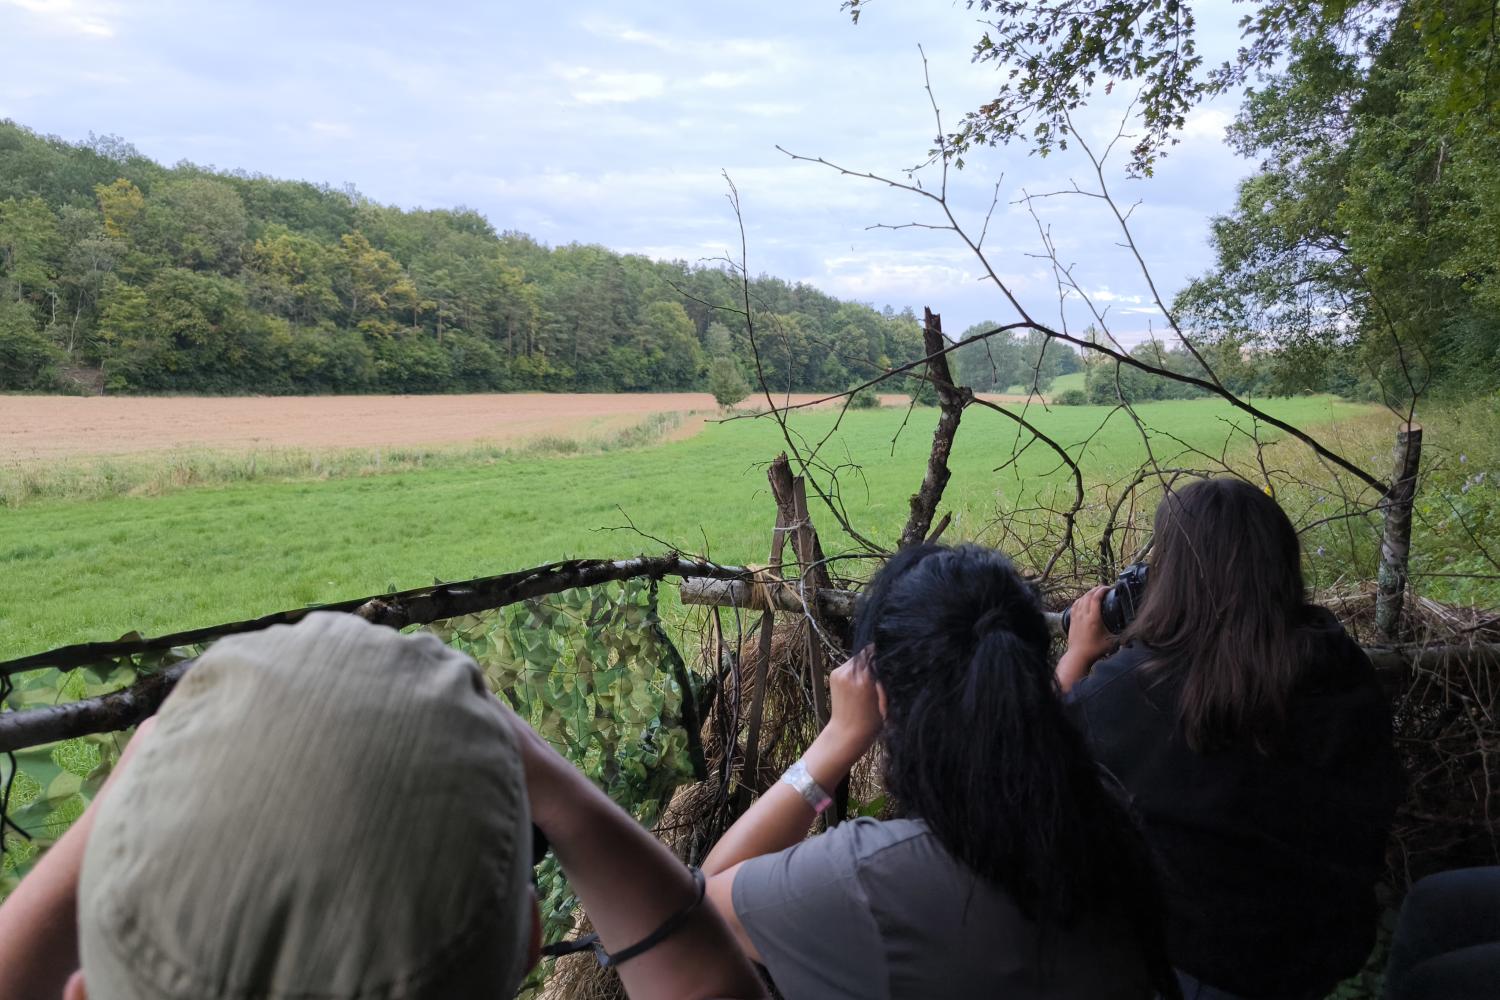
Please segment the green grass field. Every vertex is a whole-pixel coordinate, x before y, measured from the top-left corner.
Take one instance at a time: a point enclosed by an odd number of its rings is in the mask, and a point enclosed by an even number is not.
[[[1085,373],[1080,371],[1059,376],[1054,379],[1048,389],[1048,396],[1055,396],[1071,389],[1076,389],[1081,391],[1085,389]]]
[[[658,550],[661,545],[622,527],[631,519],[639,531],[726,562],[764,562],[773,512],[763,468],[783,447],[776,424],[765,418],[710,425],[690,439],[572,458],[514,455],[437,468],[327,479],[259,480],[140,496],[38,501],[0,512],[0,659],[76,641],[114,638],[127,631],[159,633],[381,591],[495,573],[573,556],[609,557]],[[859,529],[889,545],[906,517],[907,499],[921,479],[937,411],[919,408],[893,447],[905,410],[851,411],[820,457],[841,470],[843,498]],[[993,472],[1017,447],[1016,427],[995,413],[972,409],[960,429],[944,511],[956,512],[947,539],[981,538],[998,505],[1011,506],[1061,483],[1054,455],[1034,443],[1004,472]],[[1142,405],[1144,420],[1217,454],[1229,433],[1230,408],[1203,400]],[[1111,481],[1138,467],[1145,453],[1139,433],[1124,413],[1117,413],[1081,452],[1081,462],[1095,482]],[[1030,418],[1062,443],[1075,447],[1097,427],[1106,407],[1031,408]],[[1368,411],[1317,397],[1266,403],[1275,414],[1305,427]],[[832,411],[799,414],[795,430],[814,439],[832,427]],[[830,554],[845,548],[833,519],[815,501],[814,517]],[[1163,437],[1156,444],[1163,462],[1181,447]]]

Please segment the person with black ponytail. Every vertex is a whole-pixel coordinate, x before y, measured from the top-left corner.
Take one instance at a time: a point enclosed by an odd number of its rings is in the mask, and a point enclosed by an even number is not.
[[[1126,809],[1065,717],[1048,656],[1049,634],[1036,597],[1002,555],[974,546],[919,545],[900,551],[876,574],[857,608],[853,657],[831,674],[831,719],[801,759],[720,840],[704,863],[709,895],[748,955],[763,965],[786,1000],[820,998],[1042,997],[1135,1000],[1179,994],[1165,948],[1163,909],[1146,846]],[[901,819],[854,818],[804,841],[810,825],[854,764],[879,741],[886,787]]]

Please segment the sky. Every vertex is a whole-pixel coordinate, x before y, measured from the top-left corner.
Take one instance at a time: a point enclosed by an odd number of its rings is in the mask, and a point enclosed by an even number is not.
[[[952,231],[870,226],[942,223],[940,208],[926,198],[789,157],[776,148],[897,179],[926,157],[937,131],[921,51],[945,127],[993,95],[1001,74],[968,58],[981,29],[975,14],[952,0],[887,0],[870,5],[855,26],[834,0],[576,2],[569,4],[303,0],[299,3],[184,0],[0,0],[0,117],[73,141],[114,133],[153,158],[354,187],[376,201],[408,207],[478,209],[500,230],[519,230],[550,244],[597,243],[619,251],[692,262],[739,254],[739,231],[727,198],[726,174],[739,189],[751,269],[880,307],[933,307],[951,336],[974,324],[1015,317],[972,250]],[[1133,236],[1164,299],[1209,265],[1208,220],[1231,207],[1237,182],[1252,170],[1222,140],[1239,98],[1229,94],[1193,112],[1182,139],[1149,180],[1127,180],[1122,156],[1106,164],[1106,177],[1122,208],[1133,205]],[[948,204],[976,238],[994,201],[984,247],[989,263],[1038,319],[1065,319],[1075,330],[1089,318],[1078,301],[1060,311],[1057,284],[1026,198],[1093,183],[1093,166],[1074,150],[1041,158],[1013,146],[979,151],[948,180]],[[1063,264],[1127,344],[1161,326],[1149,289],[1106,204],[1067,195],[1031,201]],[[1210,62],[1233,52],[1240,9],[1218,0],[1200,5],[1200,46]],[[1080,117],[1080,131],[1102,148],[1117,131],[1124,104],[1120,93]],[[929,190],[942,180],[931,168],[918,175]]]

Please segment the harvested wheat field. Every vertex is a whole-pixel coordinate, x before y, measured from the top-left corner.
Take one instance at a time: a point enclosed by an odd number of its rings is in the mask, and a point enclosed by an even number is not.
[[[91,456],[151,453],[186,448],[235,451],[267,448],[356,449],[520,441],[548,435],[569,436],[624,428],[657,413],[714,414],[717,405],[708,393],[578,394],[519,393],[462,395],[272,397],[92,397],[0,395],[0,462],[17,463]],[[818,399],[814,394],[791,395],[792,404]],[[885,397],[888,404],[904,401],[905,397]]]

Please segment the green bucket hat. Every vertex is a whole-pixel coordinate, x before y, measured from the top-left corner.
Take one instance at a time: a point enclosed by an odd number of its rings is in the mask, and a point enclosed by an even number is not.
[[[334,1000],[338,998],[500,998],[512,996],[526,972],[533,909],[529,893],[531,830],[521,762],[515,739],[473,661],[426,634],[407,637],[348,615],[315,612],[299,623],[221,640],[203,655],[164,702],[154,734],[103,800],[87,847],[79,894],[80,944],[85,982],[92,1000]]]

